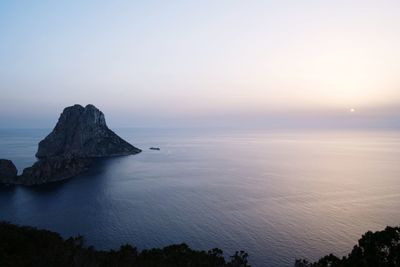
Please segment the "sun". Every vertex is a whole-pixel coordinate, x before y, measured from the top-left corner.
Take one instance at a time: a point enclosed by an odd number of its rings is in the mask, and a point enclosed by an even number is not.
[[[350,111],[352,113],[354,113],[356,111],[355,108],[350,108],[349,112]]]

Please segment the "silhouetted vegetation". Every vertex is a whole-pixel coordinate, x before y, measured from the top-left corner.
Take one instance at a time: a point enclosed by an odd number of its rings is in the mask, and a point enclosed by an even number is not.
[[[96,250],[92,247],[85,246],[83,236],[73,237],[65,240],[57,233],[45,230],[41,230],[31,227],[23,227],[4,222],[0,222],[0,267],[16,267],[25,266],[50,267],[54,266],[61,267],[79,266],[96,267],[110,266],[117,267],[184,267],[188,266],[193,267],[248,267],[248,254],[242,251],[237,252],[232,256],[228,262],[224,258],[222,250],[216,248],[207,252],[193,250],[185,244],[173,245],[160,249],[154,249],[139,251],[130,245],[122,245],[118,251],[100,251]]]
[[[387,227],[385,230],[381,231],[365,233],[348,256],[341,258],[341,259],[331,254],[322,258],[316,262],[311,263],[306,260],[296,260],[295,267],[395,267],[400,266],[400,227]]]
[[[207,251],[199,251],[191,249],[185,244],[172,245],[164,248],[156,248],[140,251],[130,245],[123,245],[118,250],[102,251],[96,250],[90,246],[85,246],[83,236],[72,237],[65,240],[57,233],[45,230],[41,230],[31,227],[23,227],[0,221],[0,267],[18,267],[27,266],[50,267],[54,266],[61,267],[73,266],[80,267],[104,267],[108,266],[123,267],[243,267],[249,267],[247,253],[243,251],[237,252],[226,261],[222,250],[217,248]],[[365,233],[348,256],[340,258],[332,254],[328,255],[313,263],[303,259],[296,260],[295,267],[400,267],[400,227],[388,227],[382,231]]]

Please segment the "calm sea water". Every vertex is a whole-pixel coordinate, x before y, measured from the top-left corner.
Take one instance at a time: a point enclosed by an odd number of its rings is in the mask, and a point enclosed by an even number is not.
[[[341,255],[348,253],[364,231],[382,229],[387,225],[398,225],[400,221],[400,132],[378,131],[373,132],[327,131],[310,131],[296,132],[284,131],[256,132],[160,130],[132,129],[116,131],[123,137],[144,150],[142,154],[104,160],[88,173],[67,181],[32,188],[18,187],[0,187],[0,219],[20,224],[37,226],[59,232],[65,237],[80,234],[84,235],[88,243],[100,249],[118,248],[122,244],[129,242],[140,248],[160,247],[174,243],[185,242],[197,249],[222,248],[228,256],[236,250],[246,250],[250,255],[250,261],[253,266],[292,266],[296,257],[305,257],[312,260],[331,252]],[[0,130],[0,158],[11,158],[20,170],[33,163],[38,141],[42,139],[49,130]],[[162,151],[150,151],[149,146],[159,146]]]

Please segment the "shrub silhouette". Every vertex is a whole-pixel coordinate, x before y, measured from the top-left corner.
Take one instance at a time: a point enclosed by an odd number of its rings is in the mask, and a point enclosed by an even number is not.
[[[304,259],[296,260],[295,267],[396,267],[400,266],[400,227],[386,227],[386,229],[382,231],[372,232],[370,231],[366,232],[358,242],[349,255],[341,259],[331,254],[322,258],[316,262],[311,263]]]
[[[216,248],[209,251],[199,251],[191,249],[188,245],[184,244],[173,245],[162,248],[157,248],[146,250],[140,252],[134,247],[127,244],[120,247],[119,250],[103,251],[96,250],[92,247],[86,247],[82,236],[72,237],[65,240],[57,233],[45,230],[41,230],[31,227],[23,227],[4,222],[0,222],[0,267],[23,267],[27,266],[38,267],[106,267],[110,266],[115,267],[224,267],[249,267],[247,260],[248,256],[246,252],[241,251],[232,256],[230,261],[226,262],[221,249]]]

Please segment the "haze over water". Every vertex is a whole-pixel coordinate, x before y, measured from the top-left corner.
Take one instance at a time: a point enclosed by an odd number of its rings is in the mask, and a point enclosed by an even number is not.
[[[101,1],[16,1],[2,0],[0,4],[0,124],[0,128],[50,128],[63,108],[75,104],[93,104],[105,113],[112,127],[143,127],[224,126],[250,124],[266,127],[280,123],[336,127],[340,126],[399,127],[400,97],[398,67],[400,60],[400,16],[400,2],[396,0],[296,1],[253,0],[249,3],[237,0],[171,1],[150,0],[146,1],[121,0],[117,2]],[[357,111],[350,116],[351,108]]]
[[[184,242],[197,249],[222,248],[228,256],[236,250],[245,249],[250,255],[250,263],[254,266],[292,266],[296,257],[314,259],[332,252],[338,255],[347,253],[366,230],[381,230],[387,225],[398,225],[400,221],[398,209],[400,205],[400,164],[400,134],[394,131],[303,130],[257,131],[157,129],[142,129],[116,130],[122,137],[144,150],[141,154],[104,160],[88,173],[67,181],[32,188],[18,187],[0,187],[0,218],[15,223],[40,227],[59,232],[65,237],[72,235],[83,234],[89,244],[101,249],[116,248],[128,242],[142,248],[157,247]],[[0,145],[1,157],[12,159],[20,170],[33,162],[38,143],[50,130],[0,130]],[[159,146],[161,151],[147,150],[151,146]]]

